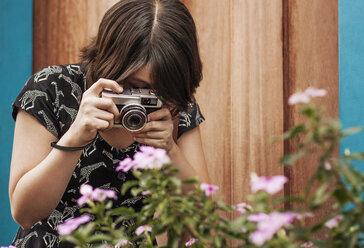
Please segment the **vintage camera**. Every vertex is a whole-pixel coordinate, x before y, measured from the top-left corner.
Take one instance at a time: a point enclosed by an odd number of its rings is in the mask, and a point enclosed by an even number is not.
[[[101,96],[107,98],[111,98],[116,105],[120,112],[120,124],[114,124],[114,126],[121,126],[130,131],[139,131],[144,127],[147,122],[147,115],[152,112],[162,108],[162,102],[154,93],[151,89],[126,89],[121,93],[116,93],[110,89],[104,89]]]

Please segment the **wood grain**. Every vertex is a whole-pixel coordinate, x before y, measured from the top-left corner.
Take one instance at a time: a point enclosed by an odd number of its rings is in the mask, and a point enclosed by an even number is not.
[[[33,25],[33,72],[48,65],[74,63],[79,62],[79,50],[88,43],[91,37],[95,35],[102,17],[106,10],[113,4],[117,2],[116,0],[49,0],[45,1],[41,0],[34,0],[33,6],[34,10]]]
[[[269,175],[282,174],[283,170],[278,164],[278,158],[285,152],[294,151],[289,143],[270,144],[269,138],[281,133],[300,121],[291,108],[287,104],[288,96],[297,91],[312,86],[328,89],[329,95],[317,101],[327,106],[326,114],[338,118],[338,0],[222,0],[184,0],[195,20],[198,32],[200,50],[203,62],[204,78],[197,92],[197,99],[206,120],[201,126],[202,137],[211,183],[220,186],[220,194],[227,203],[234,204],[245,200],[249,190],[250,173],[255,172],[260,175]],[[104,13],[117,0],[34,0],[33,71],[48,65],[72,63],[79,60],[79,49],[83,47],[97,31],[98,25]],[[285,187],[285,195],[295,194],[300,191],[315,167],[314,158],[284,171],[291,181]]]
[[[291,94],[297,91],[306,89],[307,87],[312,86],[319,88],[324,88],[329,92],[326,97],[315,100],[318,105],[324,105],[326,109],[325,115],[336,118],[339,118],[339,78],[338,74],[339,70],[338,55],[338,1],[334,0],[323,0],[319,1],[313,0],[302,1],[298,0],[290,0],[285,2],[285,14],[284,18],[285,22],[285,71],[284,75],[285,103]],[[299,161],[292,169],[285,169],[285,173],[289,178],[289,184],[286,185],[285,192],[286,195],[295,195],[302,190],[308,180],[316,168],[317,164],[317,157],[313,156],[303,161]],[[303,120],[294,113],[294,109],[286,105],[285,110],[285,118],[286,128],[289,128]],[[294,152],[293,146],[289,143],[285,143],[285,152]],[[325,209],[315,217],[318,218],[329,209]]]
[[[200,0],[198,1],[184,1],[194,17],[198,32],[200,51],[203,64],[203,72],[204,78],[199,89],[198,89],[196,98],[207,121],[201,125],[202,139],[208,167],[211,183],[219,186],[219,191],[225,202],[230,204],[232,191],[231,176],[231,129],[230,125],[232,112],[231,105],[231,76],[230,72],[231,64],[230,17],[230,1],[210,0]]]
[[[283,168],[278,165],[279,158],[283,153],[283,143],[270,144],[269,140],[273,136],[281,134],[283,130],[283,101],[282,42],[281,36],[282,24],[282,4],[280,0],[261,1],[233,0],[232,4],[231,45],[231,93],[232,111],[231,128],[232,132],[231,141],[232,195],[232,203],[237,203],[245,200],[250,191],[250,174],[254,172],[262,176],[283,174]]]
[[[203,141],[212,183],[219,185],[226,202],[234,204],[244,200],[249,192],[249,184],[251,171],[263,175],[283,174],[283,169],[278,164],[278,159],[283,153],[283,144],[270,145],[269,137],[283,133],[283,99],[282,42],[281,36],[282,22],[282,4],[280,0],[274,1],[251,1],[247,0],[217,1],[202,1],[184,1],[195,19],[199,34],[200,46],[204,67],[204,79],[198,92],[197,97],[207,120],[202,129]]]

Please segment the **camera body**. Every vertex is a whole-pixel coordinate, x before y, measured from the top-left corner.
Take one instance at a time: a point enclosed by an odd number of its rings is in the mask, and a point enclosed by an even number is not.
[[[126,89],[121,93],[116,93],[110,89],[104,89],[102,93],[101,92],[101,97],[106,98],[111,98],[120,112],[120,123],[115,123],[114,126],[118,127],[123,127],[129,131],[139,131],[144,127],[147,122],[147,115],[152,112],[161,109],[163,103],[154,93],[151,89],[135,89]]]

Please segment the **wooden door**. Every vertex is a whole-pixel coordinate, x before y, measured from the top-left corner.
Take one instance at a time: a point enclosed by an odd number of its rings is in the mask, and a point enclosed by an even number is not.
[[[260,175],[269,175],[284,174],[290,178],[284,192],[287,196],[299,192],[314,169],[314,159],[299,163],[292,169],[284,169],[278,165],[279,157],[292,149],[289,143],[270,144],[269,138],[280,134],[299,121],[287,103],[288,96],[293,93],[311,86],[326,88],[330,94],[320,101],[327,106],[327,116],[339,117],[338,96],[338,0],[183,0],[195,19],[199,35],[199,44],[204,67],[204,79],[197,93],[197,99],[207,121],[201,125],[203,142],[211,182],[220,186],[220,193],[227,203],[234,204],[244,200],[249,192],[250,173],[255,172]],[[114,0],[34,0],[34,50],[33,71],[47,65],[77,62],[79,51],[97,31],[97,26],[107,8],[118,1]]]

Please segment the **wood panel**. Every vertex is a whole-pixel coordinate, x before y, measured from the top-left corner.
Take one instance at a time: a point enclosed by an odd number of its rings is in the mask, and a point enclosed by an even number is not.
[[[33,72],[38,70],[43,67],[55,64],[63,64],[79,62],[79,52],[82,47],[87,44],[91,37],[96,34],[99,23],[106,10],[118,1],[116,0],[34,0],[33,7],[34,11],[33,20]]]
[[[231,94],[230,55],[231,51],[230,32],[230,2],[217,0],[200,0],[198,1],[184,1],[194,18],[198,32],[200,51],[203,64],[203,73],[204,77],[200,87],[197,91],[197,100],[207,121],[201,125],[202,137],[211,183],[218,185],[220,194],[227,203],[231,202],[231,142]]]
[[[231,51],[231,89],[232,113],[231,126],[232,134],[231,138],[232,198],[232,203],[237,203],[246,200],[246,196],[251,193],[250,188],[250,174],[254,172],[263,176],[282,174],[284,169],[278,163],[280,157],[283,153],[283,143],[271,144],[269,140],[273,136],[281,134],[283,130],[283,100],[282,41],[281,37],[282,23],[282,2],[278,0],[261,1],[239,0],[232,0]]]
[[[282,42],[281,36],[282,22],[282,4],[280,0],[272,1],[255,1],[243,0],[221,1],[217,0],[195,1],[184,1],[190,10],[194,18],[198,29],[201,53],[204,67],[204,79],[198,92],[197,97],[207,120],[202,129],[204,147],[212,183],[218,184],[227,203],[234,204],[245,200],[250,188],[249,184],[251,171],[261,175],[283,174],[283,169],[278,164],[278,159],[283,153],[283,144],[270,145],[269,140],[271,136],[280,134],[283,130],[283,99]]]
[[[303,90],[310,86],[320,88],[324,88],[328,91],[328,95],[323,98],[315,100],[316,103],[326,107],[326,115],[332,117],[339,118],[339,78],[338,74],[339,70],[338,55],[338,0],[309,0],[305,1],[295,0],[289,0],[285,2],[284,10],[285,32],[285,50],[284,85],[285,103],[290,95],[296,91]],[[286,169],[285,174],[290,178],[290,183],[285,187],[285,195],[295,195],[303,188],[309,178],[315,170],[317,163],[317,157],[312,157],[298,163],[291,169]],[[293,113],[294,109],[286,106],[285,120],[286,128],[292,127],[294,124],[298,124],[301,120],[298,116]],[[294,151],[293,147],[289,143],[285,143],[285,151],[290,152]]]
[[[200,50],[203,62],[204,78],[197,92],[197,98],[203,113],[207,120],[201,127],[202,136],[211,182],[220,186],[220,192],[227,203],[236,203],[244,200],[249,192],[250,173],[255,172],[260,175],[269,175],[282,174],[283,170],[278,164],[278,158],[285,152],[293,151],[289,143],[270,145],[269,138],[281,133],[299,121],[298,117],[293,115],[293,109],[286,104],[289,95],[300,89],[305,89],[310,85],[326,88],[330,95],[320,101],[327,105],[327,114],[338,117],[338,65],[337,0],[263,0],[259,1],[247,0],[184,0],[195,20],[198,31]],[[118,0],[34,0],[33,70],[52,64],[64,64],[78,61],[79,49],[84,46],[95,33],[103,13]],[[291,170],[285,170],[285,174],[291,178],[285,189],[285,194],[290,195],[300,191],[314,168],[310,162],[305,161]]]

